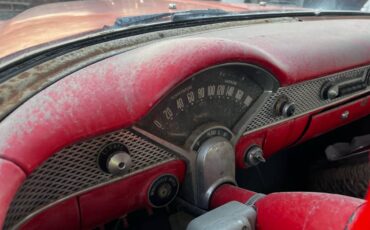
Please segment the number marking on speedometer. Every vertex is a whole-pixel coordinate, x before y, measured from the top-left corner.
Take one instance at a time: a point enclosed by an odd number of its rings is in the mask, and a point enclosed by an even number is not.
[[[195,97],[193,91],[191,91],[187,93],[188,102],[191,104],[194,103],[195,99]]]
[[[219,96],[223,96],[224,94],[225,89],[225,85],[218,85],[217,90],[217,95]]]
[[[253,101],[253,98],[248,95],[245,99],[244,102],[244,103],[248,108]]]
[[[161,123],[157,120],[153,120],[155,121],[153,122],[159,129],[163,129],[163,127]]]
[[[185,109],[184,108],[184,103],[182,99],[183,98],[179,98],[176,100],[177,106],[177,108],[181,110]]]
[[[213,96],[215,93],[216,88],[215,85],[209,85],[208,88],[208,96]]]
[[[198,90],[198,97],[199,99],[203,99],[205,96],[205,91],[204,87],[200,88]]]
[[[238,89],[235,95],[235,97],[237,100],[241,100],[242,96],[243,98],[244,92],[243,91]]]
[[[246,74],[253,74],[254,69],[250,72],[244,68],[235,69],[231,66],[226,68],[222,67],[222,70],[214,69],[203,72],[185,81],[176,88],[163,100],[155,108],[145,120],[140,123],[150,132],[174,143],[180,145],[184,144],[191,132],[201,125],[211,122],[216,123],[231,129],[246,111],[262,93],[263,89],[251,78],[246,76]]]
[[[173,118],[173,112],[172,111],[168,106],[163,112],[165,115],[167,119],[168,120],[172,120]]]
[[[232,86],[228,86],[226,92],[226,96],[231,97],[233,96],[234,91],[234,87]]]

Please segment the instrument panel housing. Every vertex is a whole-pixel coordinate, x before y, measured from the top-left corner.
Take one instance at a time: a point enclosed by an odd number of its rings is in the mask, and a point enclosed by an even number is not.
[[[1,175],[8,177],[18,176],[16,181],[0,180],[0,187],[4,188],[0,209],[7,210],[21,184],[57,152],[78,142],[129,127],[138,122],[176,86],[188,79],[196,73],[213,66],[228,63],[244,63],[257,66],[275,77],[281,86],[264,106],[268,109],[273,104],[275,96],[292,92],[298,93],[312,82],[315,103],[305,108],[301,104],[304,100],[295,98],[298,108],[297,115],[289,119],[270,116],[269,110],[258,110],[255,119],[260,118],[263,123],[251,122],[236,145],[237,153],[237,166],[242,167],[241,161],[243,152],[250,142],[247,138],[254,137],[257,143],[261,143],[270,155],[278,150],[298,141],[309,123],[310,117],[323,111],[363,97],[368,97],[369,89],[330,101],[316,101],[316,89],[320,88],[322,82],[330,78],[345,78],[367,70],[370,63],[370,20],[335,19],[329,20],[265,24],[221,29],[153,43],[128,51],[95,63],[69,75],[42,91],[21,105],[0,123],[0,157],[4,159],[4,164],[12,164],[11,169],[3,171]],[[278,129],[284,134],[288,134],[293,128],[297,134],[288,138],[277,148],[274,135]],[[368,102],[358,117],[369,115],[370,110]],[[0,227],[7,213],[0,213]]]

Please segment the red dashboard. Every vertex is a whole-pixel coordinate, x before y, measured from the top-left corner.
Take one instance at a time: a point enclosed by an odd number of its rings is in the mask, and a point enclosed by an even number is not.
[[[0,186],[3,194],[0,198],[0,227],[5,223],[7,228],[16,226],[27,229],[67,228],[72,229],[96,227],[112,219],[138,209],[152,207],[147,197],[147,191],[155,179],[164,174],[174,175],[180,183],[184,181],[186,168],[184,159],[171,152],[172,145],[146,135],[145,127],[138,125],[174,89],[205,69],[226,64],[248,64],[264,71],[276,81],[276,85],[269,90],[262,103],[255,107],[255,113],[250,115],[251,119],[235,140],[235,165],[239,168],[245,168],[245,152],[253,145],[262,146],[265,159],[288,146],[300,143],[361,118],[370,115],[370,19],[346,19],[314,20],[303,18],[288,22],[284,21],[214,29],[148,43],[89,65],[62,78],[20,105],[0,122]],[[87,159],[80,161],[76,158],[61,159],[62,154],[72,153],[75,148],[97,149],[89,143],[100,143],[100,138],[120,133],[115,141],[126,139],[129,150],[140,147],[130,145],[129,140],[139,141],[143,145],[150,146],[142,151],[152,149],[158,156],[166,156],[127,174],[118,180],[93,171],[103,179],[66,192],[50,198],[45,202],[28,204],[34,207],[26,210],[9,209],[17,196],[20,204],[31,197],[20,195],[19,189],[28,183],[27,194],[31,194],[32,187],[37,194],[38,183],[26,181],[40,177],[41,172],[55,161],[73,171],[67,162],[74,161],[87,167],[95,167]],[[357,79],[366,86],[331,99],[320,98],[320,93],[325,82],[345,82],[349,79]],[[276,118],[267,111],[281,95],[286,95],[296,106],[295,115]],[[309,92],[306,99],[302,100],[302,90]],[[141,162],[138,152],[132,162]],[[91,172],[86,168],[81,168],[80,172]],[[9,175],[13,180],[5,180]],[[51,188],[47,193],[54,193]],[[38,194],[42,197],[48,194]]]

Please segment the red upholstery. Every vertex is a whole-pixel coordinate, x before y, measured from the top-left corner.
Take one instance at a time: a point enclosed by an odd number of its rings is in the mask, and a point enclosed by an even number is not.
[[[256,226],[258,230],[306,230],[329,229],[345,229],[345,227],[351,225],[353,221],[356,221],[357,213],[360,207],[364,205],[364,200],[354,198],[346,196],[332,194],[303,192],[285,192],[269,194],[256,202],[257,214],[257,219]],[[212,196],[211,207],[214,208],[233,200],[245,203],[253,194],[253,192],[235,187],[231,185],[223,185],[218,188]]]
[[[361,210],[358,211],[358,216],[357,221],[355,221],[351,224],[349,229],[355,230],[359,230],[370,229],[370,186],[369,184],[368,190],[367,201],[366,203]]]
[[[319,193],[299,192],[291,192],[287,193],[276,193],[270,194],[256,203],[257,211],[257,229],[262,230],[306,230],[329,229],[344,229],[352,221],[351,218],[360,206],[364,204],[363,200],[341,195]]]

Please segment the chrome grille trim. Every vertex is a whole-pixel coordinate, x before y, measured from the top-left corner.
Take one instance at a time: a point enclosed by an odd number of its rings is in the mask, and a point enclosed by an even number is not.
[[[39,167],[39,168],[29,175],[18,191],[9,208],[3,229],[7,229],[15,227],[32,213],[38,212],[48,205],[64,200],[63,198],[67,197],[107,184],[129,176],[162,163],[175,159],[174,155],[165,149],[158,146],[141,137],[129,130],[124,129],[88,140],[77,143],[63,149],[52,156]],[[102,172],[97,165],[97,160],[99,149],[109,142],[119,142],[125,144],[129,150],[131,155],[133,164],[129,171],[126,175],[118,177]]]
[[[244,133],[244,135],[253,131],[264,128],[282,121],[289,120],[293,118],[328,105],[340,102],[344,99],[348,99],[354,96],[366,93],[370,91],[370,86],[365,90],[350,94],[331,100],[322,100],[320,97],[321,88],[324,82],[331,80],[347,80],[355,78],[365,77],[370,67],[363,67],[351,70],[304,82],[280,88],[274,93],[269,98],[260,111],[258,111],[251,123],[247,127]],[[276,100],[281,95],[286,95],[296,106],[296,111],[294,117],[287,118],[280,116],[273,115],[273,107]]]

